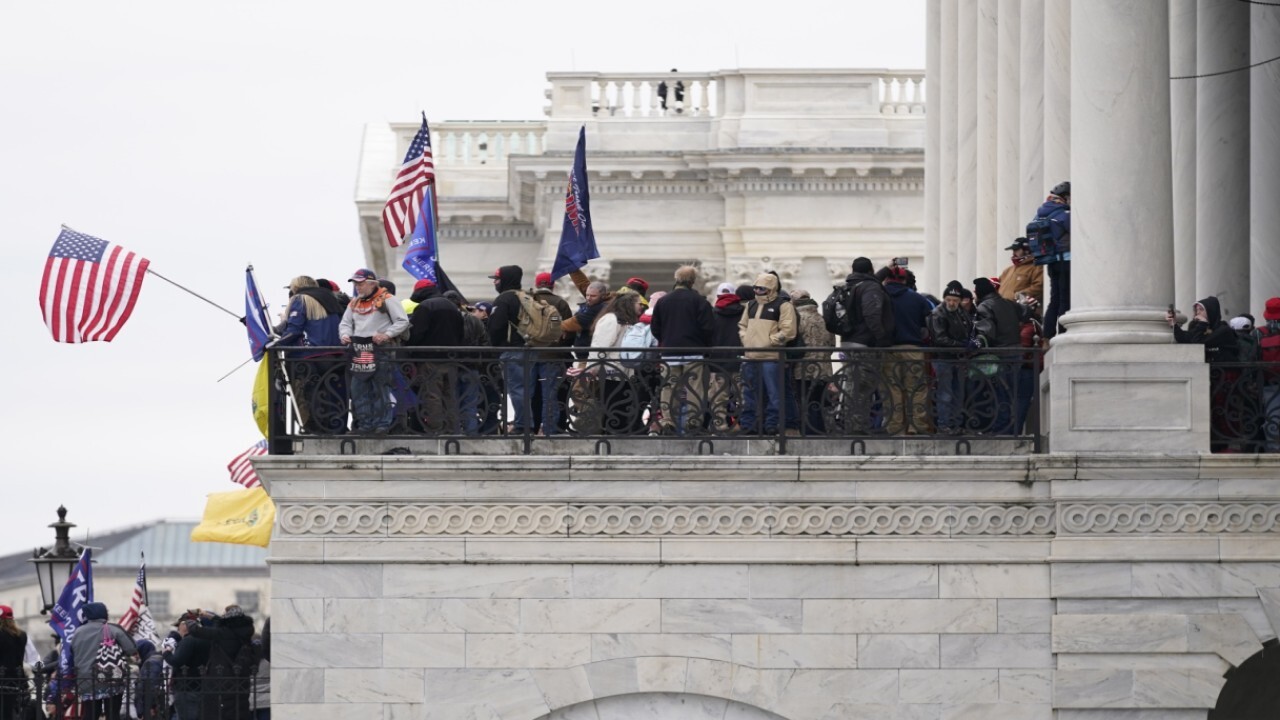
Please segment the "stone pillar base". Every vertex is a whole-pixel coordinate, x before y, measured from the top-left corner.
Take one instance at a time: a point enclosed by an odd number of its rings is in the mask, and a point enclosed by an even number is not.
[[[1047,355],[1041,390],[1042,427],[1047,430],[1049,451],[1056,453],[1109,453],[1119,451],[1153,453],[1208,453],[1210,429],[1210,398],[1208,365],[1204,362],[1202,345],[1055,343]]]

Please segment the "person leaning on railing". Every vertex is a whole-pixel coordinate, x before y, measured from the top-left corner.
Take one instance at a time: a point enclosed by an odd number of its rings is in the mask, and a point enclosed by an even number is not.
[[[295,405],[304,431],[310,433],[336,434],[346,431],[346,378],[341,353],[331,350],[290,350],[285,353],[286,360],[297,361],[286,364]],[[302,347],[334,348],[339,345],[339,325],[345,309],[331,290],[319,287],[318,282],[309,276],[296,276],[289,284],[289,300],[279,338],[272,347]]]
[[[756,297],[749,303],[739,323],[739,333],[745,352],[742,366],[743,384],[743,406],[740,416],[740,432],[751,433],[777,434],[779,423],[785,421],[787,431],[798,431],[799,423],[796,417],[780,417],[782,408],[786,400],[786,380],[783,366],[785,354],[782,350],[797,334],[797,316],[794,306],[778,297],[779,281],[775,274],[763,273],[757,276],[753,288]],[[763,418],[758,417],[763,409]]]

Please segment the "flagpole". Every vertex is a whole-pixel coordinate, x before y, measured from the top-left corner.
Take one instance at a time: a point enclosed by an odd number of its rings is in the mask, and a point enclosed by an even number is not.
[[[143,567],[142,578],[143,600],[145,605],[149,606],[149,596],[145,571],[145,552],[140,551],[141,561],[142,569]]]
[[[218,304],[184,286],[179,284],[148,267],[147,273],[153,275],[221,310],[234,317],[239,320],[242,316]]]
[[[260,287],[252,264],[249,264],[246,269],[252,279],[254,289],[258,294],[255,301],[263,315],[267,317],[267,311],[264,305],[264,301],[258,288]],[[293,388],[284,361],[284,353],[280,352],[278,368],[288,388]],[[288,392],[289,403],[293,410],[295,418],[300,418],[301,414],[298,408],[297,401],[292,392]],[[274,326],[270,324],[270,318],[266,317],[268,330],[271,338],[279,341],[280,337],[275,331]],[[268,343],[264,348],[264,352],[273,352],[272,344]],[[228,376],[240,368],[238,367],[226,375]],[[265,356],[262,361],[269,361]]]

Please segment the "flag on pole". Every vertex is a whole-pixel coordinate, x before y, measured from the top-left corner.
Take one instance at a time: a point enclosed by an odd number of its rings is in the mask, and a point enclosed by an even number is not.
[[[56,342],[79,343],[94,341],[111,342],[129,318],[135,306],[150,261],[120,246],[63,226],[47,258],[41,283],[40,302],[45,322]]]
[[[424,203],[424,196],[434,181],[435,177],[429,127],[424,112],[422,124],[410,145],[403,162],[397,173],[391,192],[383,211],[384,231],[390,247],[398,247],[403,239],[413,231]]]
[[[246,268],[245,315],[245,325],[247,329],[251,353],[255,361],[260,361],[265,351],[265,347],[273,335],[270,323],[267,318],[266,303],[258,289],[254,278],[252,265]]]
[[[595,239],[590,211],[585,154],[585,125],[580,130],[573,164],[569,177],[565,200],[565,211],[561,237],[551,276],[556,279],[584,266],[588,260],[600,257]]]
[[[231,481],[247,488],[257,487],[261,485],[260,479],[252,465],[251,458],[268,454],[268,441],[264,439],[256,443],[247,450],[236,456],[227,466]]]
[[[84,622],[83,612],[85,605],[94,601],[92,570],[91,549],[87,547],[83,550],[50,614],[49,625],[63,640],[59,664],[59,674],[65,678],[74,676],[74,667],[70,653],[71,637],[76,629]]]
[[[190,538],[192,542],[217,542],[268,547],[276,513],[274,505],[263,487],[209,494],[201,523],[193,529]]]
[[[269,437],[269,389],[270,381],[267,362],[259,363],[252,390],[251,399],[251,407],[254,420],[264,438]]]
[[[131,633],[139,619],[140,611],[145,602],[146,569],[144,561],[140,566],[136,578],[135,586],[130,601],[129,607],[121,617],[118,623],[127,633]]]
[[[428,279],[439,285],[438,270],[438,253],[435,202],[435,187],[433,182],[424,195],[418,218],[410,237],[402,265],[408,273],[419,280]]]

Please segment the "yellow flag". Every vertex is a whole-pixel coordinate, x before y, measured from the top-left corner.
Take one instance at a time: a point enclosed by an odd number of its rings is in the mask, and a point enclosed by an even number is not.
[[[202,521],[192,532],[190,539],[194,542],[217,542],[268,547],[276,513],[274,505],[264,488],[256,487],[249,489],[209,494]]]
[[[268,413],[269,409],[268,392],[270,378],[268,371],[268,361],[264,358],[258,365],[258,371],[254,382],[252,394],[252,408],[254,419],[264,438],[268,438]]]

